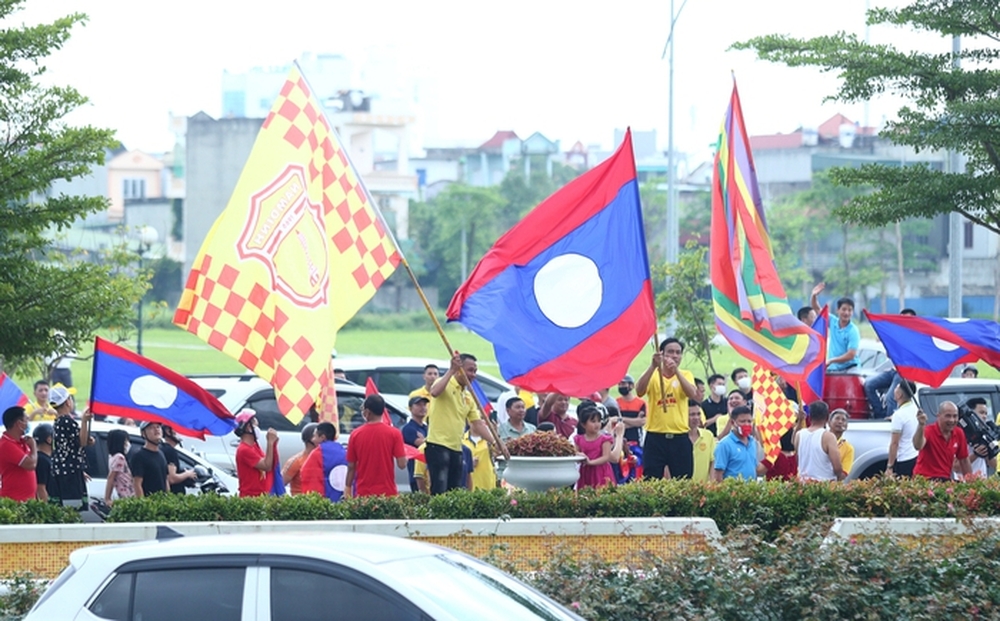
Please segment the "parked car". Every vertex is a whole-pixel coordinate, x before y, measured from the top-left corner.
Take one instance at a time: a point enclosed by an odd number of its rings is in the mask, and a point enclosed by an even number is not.
[[[305,418],[295,425],[279,410],[274,389],[268,382],[253,374],[236,375],[214,375],[192,376],[191,379],[219,399],[230,412],[237,414],[245,408],[255,409],[261,429],[275,428],[279,436],[279,456],[282,463],[302,449],[301,429],[311,421]],[[346,446],[351,432],[364,423],[362,407],[365,396],[365,388],[348,382],[337,382],[337,391],[339,426],[339,442]],[[209,462],[230,473],[235,475],[235,453],[240,439],[233,433],[222,436],[206,436],[205,440],[191,438],[184,442],[204,456]],[[407,422],[409,415],[406,407],[400,407],[396,401],[386,395],[386,405],[394,425],[399,429]],[[396,484],[401,492],[410,490],[407,471],[396,468]]]
[[[848,479],[869,478],[884,472],[888,458],[888,448],[891,436],[890,421],[886,419],[880,420],[851,420],[844,437],[855,448],[855,459]],[[928,417],[928,425],[935,421],[938,407],[944,401],[951,401],[959,404],[976,397],[985,398],[990,415],[992,421],[1000,409],[1000,380],[949,378],[939,387],[935,388],[918,384],[917,401]]]
[[[343,369],[348,380],[363,386],[370,377],[383,395],[400,399],[405,403],[410,392],[424,386],[423,372],[426,364],[434,364],[438,366],[442,374],[448,369],[450,363],[445,360],[425,358],[391,357],[377,357],[360,356],[337,358],[334,362],[335,367]],[[500,395],[514,388],[502,379],[481,371],[477,372],[477,378],[487,398],[495,405]]]
[[[249,534],[188,537],[85,548],[71,553],[69,565],[29,612],[26,621],[64,621],[84,619],[167,621],[178,619],[210,619],[214,621],[314,621],[364,619],[368,621],[531,620],[557,621],[582,619],[553,600],[497,569],[461,553],[410,539],[353,533],[322,534]]]

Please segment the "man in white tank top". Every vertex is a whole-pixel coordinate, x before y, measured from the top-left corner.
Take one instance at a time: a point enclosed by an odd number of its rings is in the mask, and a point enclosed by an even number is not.
[[[829,407],[825,402],[817,401],[809,405],[810,424],[808,428],[799,430],[793,439],[796,449],[799,481],[825,481],[842,480],[844,477],[836,435],[825,428],[829,417]]]

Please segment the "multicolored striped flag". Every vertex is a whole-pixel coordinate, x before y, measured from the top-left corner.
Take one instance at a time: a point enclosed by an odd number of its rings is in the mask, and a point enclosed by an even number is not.
[[[337,331],[374,295],[400,262],[400,254],[386,225],[323,110],[322,106],[296,66],[290,73],[260,131],[228,205],[213,226],[195,260],[173,322],[232,357],[275,386],[280,411],[296,424],[317,400],[323,385],[330,385],[330,359]]]
[[[811,370],[822,363],[820,337],[812,328],[799,321],[791,309],[775,266],[764,212],[759,193],[749,140],[746,130],[735,80],[731,99],[720,133],[713,174],[710,270],[714,311],[717,329],[738,352],[767,369],[778,373],[793,384],[803,382]]]
[[[773,463],[781,449],[780,444],[780,439],[795,423],[797,415],[792,403],[788,400],[770,372],[758,364],[754,364],[752,382],[754,416],[757,427],[763,441],[763,447],[766,458]]]

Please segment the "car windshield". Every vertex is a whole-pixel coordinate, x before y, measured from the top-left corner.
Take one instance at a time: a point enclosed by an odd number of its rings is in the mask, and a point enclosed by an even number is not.
[[[422,592],[440,606],[459,618],[468,618],[483,621],[537,620],[550,621],[580,620],[578,616],[570,613],[546,596],[487,564],[457,554],[444,554],[431,557],[426,556],[395,561],[385,564],[401,581]],[[434,584],[436,588],[426,588]]]

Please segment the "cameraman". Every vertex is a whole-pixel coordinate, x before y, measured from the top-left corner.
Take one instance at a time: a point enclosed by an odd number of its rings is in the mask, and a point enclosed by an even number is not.
[[[918,410],[917,417],[918,426],[912,441],[914,447],[918,452],[917,460],[912,474],[934,480],[945,481],[952,481],[952,473],[956,466],[965,479],[970,473],[969,451],[965,433],[958,425],[959,416],[956,404],[950,401],[944,401],[939,405],[936,422],[926,427],[927,414]]]
[[[989,452],[986,446],[969,444],[970,457],[974,457],[970,465],[973,476],[985,478],[989,476],[991,472],[995,472],[997,464],[996,456],[989,458]],[[968,400],[967,405],[985,424],[989,425],[987,402],[984,398],[973,398]]]

